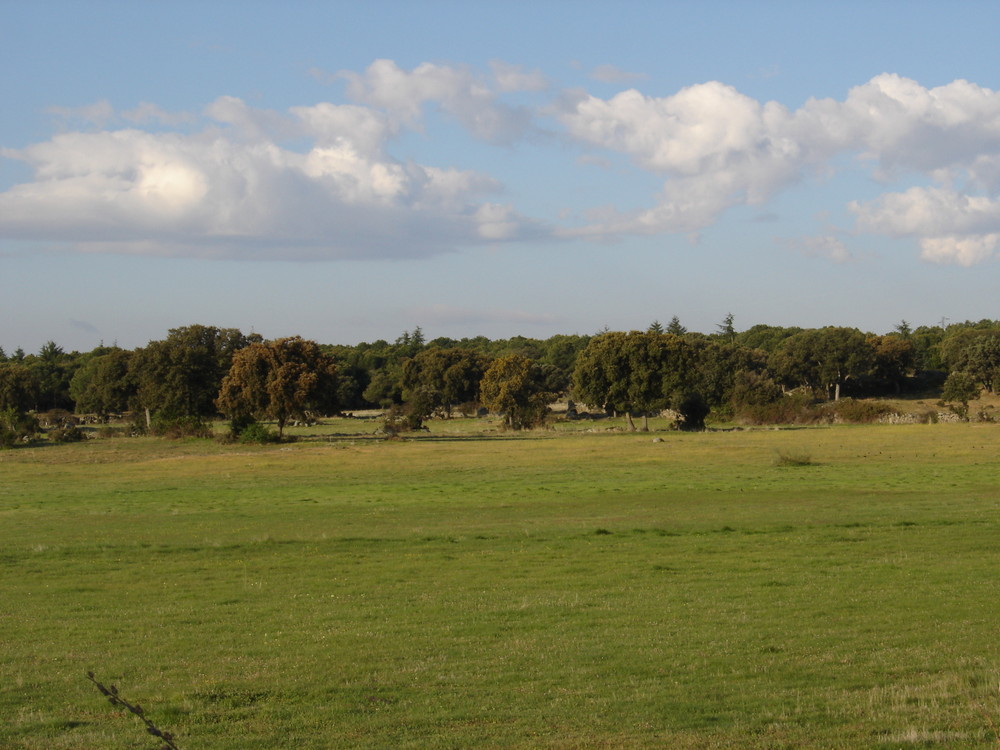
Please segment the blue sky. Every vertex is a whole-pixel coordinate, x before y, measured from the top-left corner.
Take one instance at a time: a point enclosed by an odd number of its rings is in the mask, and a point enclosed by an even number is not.
[[[1000,4],[993,2],[420,2],[0,2],[0,347],[36,352],[47,339],[80,351],[115,342],[129,349],[164,336],[169,328],[197,323],[351,345],[422,327],[427,336],[534,336],[643,328],[676,315],[691,330],[711,331],[731,311],[739,330],[758,323],[811,326],[845,325],[882,333],[904,318],[913,325],[999,317],[1000,267]]]

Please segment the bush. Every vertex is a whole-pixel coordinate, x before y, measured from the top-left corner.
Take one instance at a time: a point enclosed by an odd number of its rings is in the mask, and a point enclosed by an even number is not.
[[[851,423],[865,424],[878,422],[882,418],[894,411],[890,406],[882,402],[867,400],[842,399],[834,404],[832,408],[834,414],[841,421]]]
[[[238,439],[241,444],[263,444],[277,442],[278,438],[277,434],[270,430],[264,425],[255,421],[243,427],[238,435]]]
[[[784,424],[814,424],[824,422],[827,418],[820,409],[816,407],[812,398],[805,393],[796,393],[783,396],[780,400],[768,403],[745,404],[737,408],[735,416],[741,423],[751,425]]]
[[[86,440],[86,434],[76,426],[55,428],[48,431],[47,437],[50,442],[59,443],[67,443],[78,442]]]
[[[701,394],[696,392],[690,392],[681,395],[674,400],[672,407],[682,417],[679,426],[681,430],[703,430],[705,426],[705,420],[711,409]]]
[[[212,438],[214,434],[210,426],[199,417],[190,416],[171,419],[156,418],[153,422],[151,431],[153,435],[170,439],[178,439],[190,437],[201,438]]]
[[[0,409],[0,447],[7,448],[13,447],[17,444],[27,442],[41,430],[37,420],[34,416],[22,413],[13,408]]]

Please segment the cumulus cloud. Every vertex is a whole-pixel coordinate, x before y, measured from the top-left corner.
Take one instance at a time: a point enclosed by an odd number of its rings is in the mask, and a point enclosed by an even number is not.
[[[34,181],[0,192],[0,233],[13,238],[67,242],[84,251],[216,257],[318,258],[418,257],[454,250],[458,247],[512,239],[534,228],[510,206],[483,200],[502,188],[494,179],[476,172],[397,161],[384,154],[383,141],[393,130],[384,115],[359,106],[322,104],[279,113],[253,109],[238,99],[223,96],[205,109],[213,124],[196,134],[152,133],[136,129],[61,133],[48,141],[17,150],[4,150],[3,156],[22,160],[34,170]],[[280,146],[278,136],[310,136],[314,144],[303,152]]]
[[[1000,94],[962,79],[932,89],[899,75],[883,74],[851,89],[842,99],[810,99],[797,108],[757,100],[720,81],[698,83],[666,96],[649,96],[634,87],[604,99],[580,90],[555,91],[540,72],[495,60],[488,71],[428,62],[406,70],[391,60],[376,60],[363,71],[341,71],[326,79],[342,83],[350,103],[319,102],[278,111],[254,107],[232,96],[220,96],[197,113],[169,113],[149,101],[117,113],[106,100],[80,108],[51,108],[63,122],[63,131],[46,141],[0,152],[3,157],[20,160],[34,170],[33,180],[0,192],[0,233],[13,238],[72,242],[82,249],[261,257],[419,257],[468,245],[545,236],[603,239],[662,233],[698,234],[734,206],[756,206],[763,216],[775,194],[810,181],[829,181],[847,169],[883,184],[881,196],[844,202],[855,223],[798,243],[798,250],[840,261],[851,255],[835,236],[848,231],[912,239],[925,260],[970,265],[994,257],[1000,232]],[[635,169],[655,176],[660,186],[639,209],[623,210],[613,204],[573,208],[580,222],[554,230],[521,214],[494,177],[459,165],[427,165],[392,157],[393,146],[406,131],[424,132],[434,109],[455,120],[481,141],[508,146],[553,124],[576,164],[614,165],[616,181]],[[605,81],[636,80],[617,68],[603,66],[594,72]]]
[[[667,97],[649,97],[632,88],[605,100],[580,92],[567,92],[557,104],[555,115],[572,138],[590,147],[625,154],[639,168],[663,176],[664,184],[652,208],[606,217],[604,222],[572,230],[575,235],[594,236],[636,233],[687,232],[708,226],[733,205],[762,205],[776,193],[810,177],[827,179],[845,154],[880,181],[921,178],[937,184],[884,195],[874,202],[850,204],[860,231],[913,236],[923,243],[923,257],[938,260],[953,256],[960,263],[985,257],[989,234],[998,231],[996,193],[1000,188],[1000,93],[960,80],[931,90],[898,75],[884,74],[850,90],[845,100],[813,99],[795,111],[775,102],[759,102],[718,81],[693,85]],[[949,237],[966,238],[961,250],[944,239]]]
[[[390,116],[410,126],[418,125],[424,104],[432,103],[459,121],[476,137],[495,143],[510,143],[525,134],[532,124],[530,112],[525,108],[502,103],[486,80],[464,67],[423,63],[410,71],[402,70],[394,61],[382,59],[374,62],[361,74],[351,71],[339,71],[338,76],[347,81],[347,92],[354,100],[387,112]],[[533,85],[532,78],[513,73],[511,69],[494,65],[494,71],[503,90]]]

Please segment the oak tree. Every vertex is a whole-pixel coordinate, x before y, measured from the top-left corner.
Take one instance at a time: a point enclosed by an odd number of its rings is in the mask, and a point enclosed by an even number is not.
[[[253,343],[235,353],[229,373],[224,377],[216,404],[219,410],[234,422],[247,419],[273,419],[277,424],[279,437],[283,437],[283,429],[291,418],[306,418],[308,411],[330,412],[336,408],[335,400],[338,384],[336,364],[332,357],[323,353],[317,343],[297,337],[289,337],[266,342]]]

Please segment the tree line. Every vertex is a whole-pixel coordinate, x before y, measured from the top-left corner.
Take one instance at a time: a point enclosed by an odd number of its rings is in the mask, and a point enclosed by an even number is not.
[[[844,395],[857,398],[939,389],[947,399],[966,403],[984,389],[993,392],[1000,381],[1000,321],[989,320],[913,328],[904,320],[886,335],[845,327],[805,328],[756,325],[739,332],[730,314],[709,334],[688,331],[675,316],[665,327],[656,320],[644,331],[604,331],[591,335],[557,335],[546,339],[426,338],[419,327],[390,342],[383,340],[352,345],[325,345],[295,337],[270,341],[235,329],[193,325],[169,330],[166,337],[133,350],[101,346],[87,353],[67,352],[50,340],[35,354],[0,352],[0,408],[4,430],[21,430],[29,415],[60,410],[102,418],[121,413],[142,414],[148,426],[197,426],[222,414],[238,428],[265,418],[276,422],[280,434],[290,419],[364,409],[386,409],[389,422],[412,430],[432,415],[472,414],[482,407],[503,415],[511,428],[529,427],[542,419],[550,400],[568,396],[592,407],[633,417],[673,408],[686,426],[698,427],[711,411],[727,417],[777,421],[790,393],[837,401]]]

